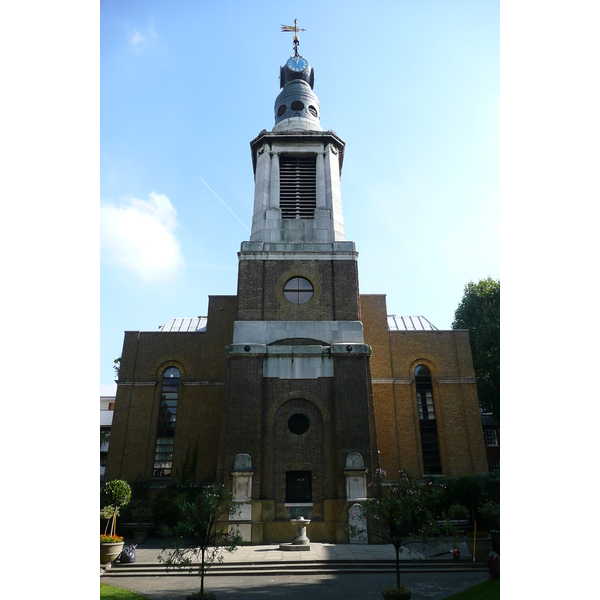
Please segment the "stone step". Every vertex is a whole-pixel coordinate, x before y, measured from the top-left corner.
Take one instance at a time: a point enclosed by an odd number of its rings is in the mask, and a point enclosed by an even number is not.
[[[393,573],[396,569],[395,560],[327,560],[325,561],[268,561],[257,563],[231,563],[213,564],[206,575],[213,576],[289,575],[361,573]],[[420,561],[401,562],[399,567],[401,572],[446,572],[475,571],[488,570],[485,562],[474,562],[466,560],[457,561],[451,560],[428,560]],[[197,570],[190,574],[187,570],[167,570],[165,566],[157,563],[136,563],[123,564],[115,563],[106,571],[105,576],[114,577],[169,576],[198,576]]]

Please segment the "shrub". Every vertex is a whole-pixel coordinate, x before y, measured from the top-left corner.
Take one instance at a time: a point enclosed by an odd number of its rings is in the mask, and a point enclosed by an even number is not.
[[[448,511],[448,518],[455,520],[464,520],[469,518],[469,512],[468,508],[464,506],[457,503],[453,503],[450,507]]]

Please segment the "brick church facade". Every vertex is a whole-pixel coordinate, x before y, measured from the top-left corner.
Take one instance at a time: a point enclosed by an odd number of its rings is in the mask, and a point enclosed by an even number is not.
[[[380,468],[392,475],[402,467],[416,476],[457,476],[488,471],[468,330],[439,331],[423,317],[389,317],[384,295],[360,295],[355,243],[345,239],[340,184],[345,142],[332,131],[322,131],[312,68],[298,52],[296,38],[294,54],[280,70],[281,92],[275,101],[275,124],[272,131],[263,130],[251,143],[255,187],[251,238],[240,245],[237,296],[210,296],[206,318],[171,320],[157,331],[129,331],[125,333],[105,479],[150,480],[158,487],[190,477],[198,483],[215,482],[232,490],[242,509],[237,519],[246,541],[261,543],[290,541],[290,518],[301,516],[311,519],[309,537],[316,542],[365,542],[349,538],[348,521],[360,517],[360,503],[366,499],[373,473]],[[195,453],[198,458],[192,475],[184,470]]]

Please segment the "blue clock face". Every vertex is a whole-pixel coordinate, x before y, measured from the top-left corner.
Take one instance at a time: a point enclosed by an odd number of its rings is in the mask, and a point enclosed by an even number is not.
[[[304,71],[308,67],[308,62],[303,57],[299,56],[289,58],[286,64],[291,71],[298,72]]]

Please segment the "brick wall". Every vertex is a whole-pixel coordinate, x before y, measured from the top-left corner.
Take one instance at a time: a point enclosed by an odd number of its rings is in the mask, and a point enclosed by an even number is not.
[[[199,481],[215,477],[226,368],[224,349],[232,340],[237,301],[236,296],[210,296],[209,300],[207,332],[182,333],[166,332],[126,332],[124,342],[111,436],[106,466],[105,480],[120,478],[131,480],[151,477],[162,380],[162,374],[168,366],[176,366],[181,372],[174,446],[173,469],[180,468],[189,446],[192,450],[197,440],[199,457],[196,475]]]
[[[238,278],[238,320],[294,321],[299,320],[359,320],[358,280],[357,263],[353,260],[298,260],[270,260],[266,261],[250,260],[240,260]],[[283,298],[283,286],[291,278],[298,276],[306,278],[314,285],[314,297],[306,304],[294,305]]]
[[[419,364],[425,364],[431,371],[442,472],[449,476],[486,472],[485,452],[468,331],[410,331],[404,332],[388,331],[385,295],[361,295],[361,311],[366,343],[372,346],[371,366],[377,435],[381,468],[393,475],[401,467],[418,476],[423,475],[423,467],[414,375],[414,369]]]

